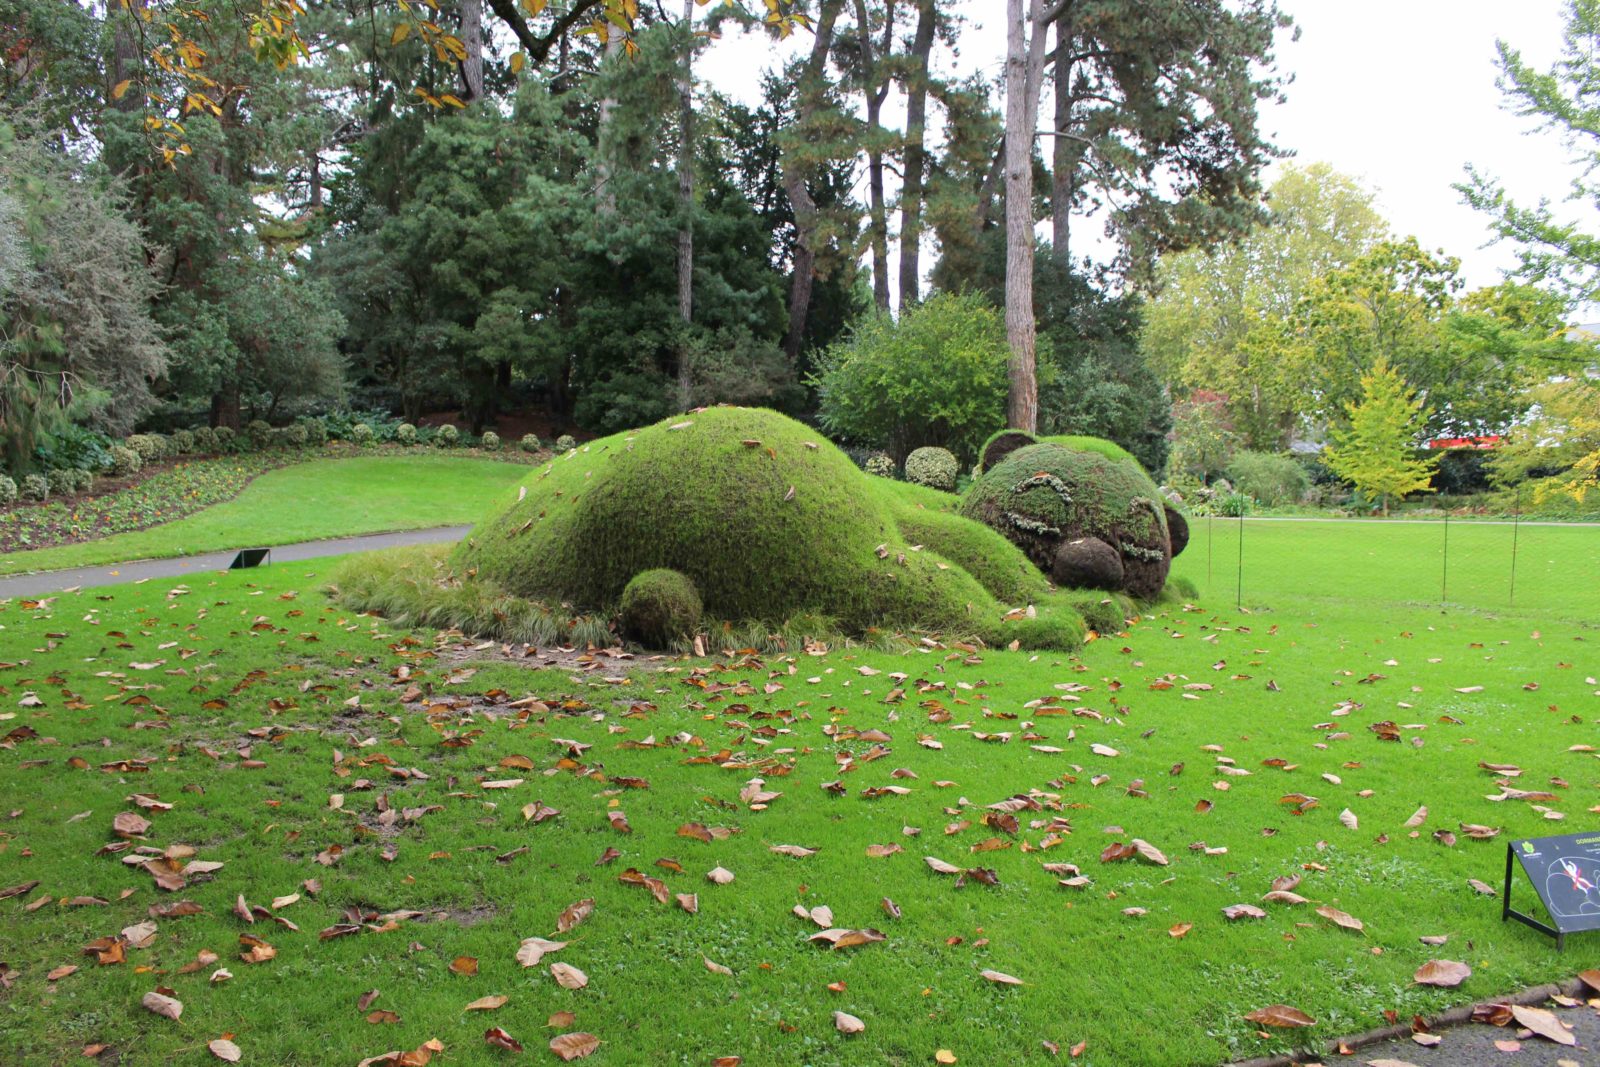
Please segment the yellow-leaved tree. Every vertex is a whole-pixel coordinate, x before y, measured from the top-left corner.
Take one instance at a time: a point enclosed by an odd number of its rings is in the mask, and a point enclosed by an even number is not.
[[[1346,406],[1350,421],[1349,427],[1334,432],[1335,443],[1323,455],[1330,469],[1365,495],[1381,499],[1383,514],[1388,515],[1390,499],[1419,491],[1431,491],[1430,481],[1438,460],[1417,454],[1416,441],[1428,414],[1421,399],[1383,356],[1371,370],[1361,377],[1361,401]]]

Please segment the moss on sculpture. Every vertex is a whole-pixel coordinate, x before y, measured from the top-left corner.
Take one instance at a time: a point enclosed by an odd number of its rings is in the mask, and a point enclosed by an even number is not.
[[[1121,590],[1145,600],[1157,596],[1165,583],[1173,554],[1165,506],[1156,486],[1136,462],[1105,449],[1085,450],[1047,441],[1013,449],[975,481],[964,500],[961,513],[1000,532],[1026,554],[1037,567],[1060,585]]]
[[[894,484],[868,478],[834,445],[799,423],[765,409],[713,408],[585,444],[538,469],[499,511],[480,524],[451,556],[452,568],[518,596],[566,602],[583,611],[613,610],[634,576],[660,567],[678,571],[697,589],[708,619],[780,623],[795,616],[826,616],[844,632],[924,629],[976,636],[992,643],[1018,641],[1031,647],[1070,647],[1082,638],[1082,620],[1067,602],[1019,575],[1019,557],[1005,541],[977,528],[960,535],[942,518],[915,527],[918,538],[902,533],[900,508],[873,487]],[[1027,601],[1012,595],[1036,589],[1040,595],[1029,614]],[[935,540],[953,554],[945,558]]]
[[[694,585],[686,576],[674,570],[659,568],[638,573],[625,587],[620,600],[619,617],[623,632],[629,636],[657,647],[664,647],[674,640],[693,634],[698,628],[703,608],[702,602]]]

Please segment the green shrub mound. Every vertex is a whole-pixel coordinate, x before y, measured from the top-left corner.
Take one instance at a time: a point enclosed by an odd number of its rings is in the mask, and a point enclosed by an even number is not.
[[[481,438],[480,444],[482,449],[486,451],[498,451],[501,447],[502,441],[498,434],[493,431],[485,431]]]
[[[535,453],[539,451],[541,447],[541,443],[536,434],[530,433],[522,435],[519,444],[522,450],[527,453]]]
[[[963,500],[961,513],[1002,533],[1042,571],[1064,586],[1121,590],[1141,599],[1155,599],[1165,583],[1173,553],[1164,502],[1156,486],[1135,461],[1047,442],[1020,447],[980,475]],[[1087,543],[1100,541],[1106,550]]]
[[[1022,577],[1018,554],[982,529],[943,538],[951,557],[930,546],[936,536],[907,537],[897,522],[903,509],[873,487],[898,484],[869,478],[840,450],[801,423],[764,409],[713,408],[595,441],[552,460],[525,481],[518,495],[456,548],[450,565],[515,596],[569,603],[582,612],[614,608],[635,575],[662,568],[678,571],[698,590],[706,616],[719,621],[782,623],[801,616],[826,618],[845,634],[923,629],[1033,647],[1074,647],[1083,636],[1082,620],[1066,602]],[[929,517],[922,535],[965,520]],[[1038,592],[1031,614],[1019,610],[1029,605],[1020,592]]]
[[[954,454],[943,448],[929,446],[916,449],[910,453],[905,462],[905,474],[908,482],[948,492],[954,491],[960,467]]]
[[[69,468],[56,468],[46,472],[46,477],[51,494],[61,496],[69,495],[76,490],[77,481],[75,472]]]
[[[138,472],[142,468],[143,462],[139,454],[131,448],[119,445],[111,447],[112,472],[118,476],[124,476]]]
[[[416,427],[410,423],[402,423],[396,427],[395,436],[396,442],[403,446],[413,446],[417,443],[418,435]]]
[[[196,441],[195,434],[191,431],[186,429],[179,429],[172,434],[172,443],[173,449],[177,454],[184,455],[194,452]]]
[[[440,448],[455,448],[460,442],[460,431],[452,424],[446,423],[439,426],[434,432],[433,441],[434,446]]]
[[[7,506],[12,504],[18,499],[19,488],[16,482],[8,475],[0,474],[0,506]]]
[[[877,452],[869,456],[865,461],[864,470],[870,475],[882,478],[894,478],[897,470],[895,462],[887,453]]]
[[[623,634],[655,647],[666,647],[676,639],[692,636],[698,627],[703,609],[702,601],[692,581],[676,570],[658,568],[642,572],[629,581],[623,591],[618,612]]]
[[[557,453],[564,454],[573,451],[577,446],[575,439],[570,435],[564,434],[557,437],[553,447]]]

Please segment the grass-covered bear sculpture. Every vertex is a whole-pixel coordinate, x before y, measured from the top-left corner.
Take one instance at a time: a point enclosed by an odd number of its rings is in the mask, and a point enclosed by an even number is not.
[[[981,455],[982,470],[963,500],[961,513],[1002,533],[1060,586],[1124,591],[1143,600],[1156,597],[1163,588],[1173,559],[1188,541],[1187,522],[1165,502],[1154,483],[1133,458],[1115,447],[1092,447],[1077,439],[1038,439],[1021,431],[1007,430],[990,438]]]
[[[634,637],[655,645],[684,637],[679,619],[703,613],[707,625],[758,621],[778,626],[798,618],[820,620],[846,634],[927,630],[1034,648],[1072,648],[1082,640],[1085,623],[1067,599],[1049,589],[1014,545],[985,526],[902,499],[895,490],[913,488],[864,475],[846,455],[810,428],[769,410],[727,407],[702,410],[585,444],[556,458],[526,479],[513,500],[478,526],[448,560],[454,574],[511,596],[601,613],[617,610]],[[670,570],[676,598],[700,611],[665,611],[630,587],[642,574]]]

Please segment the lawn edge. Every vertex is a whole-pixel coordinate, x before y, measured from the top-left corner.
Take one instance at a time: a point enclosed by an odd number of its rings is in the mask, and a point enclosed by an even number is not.
[[[1476,1007],[1481,1004],[1511,1004],[1529,1006],[1540,1004],[1556,995],[1574,997],[1587,987],[1580,978],[1573,977],[1565,980],[1529,987],[1505,996],[1481,998],[1448,1009],[1426,1021],[1430,1029],[1453,1028],[1469,1022]],[[1328,1056],[1342,1056],[1340,1046],[1354,1051],[1387,1041],[1409,1036],[1413,1031],[1413,1025],[1408,1022],[1373,1029],[1354,1035],[1328,1040],[1321,1046]],[[1303,1051],[1298,1053],[1283,1053],[1227,1062],[1223,1067],[1295,1067],[1303,1057]]]

